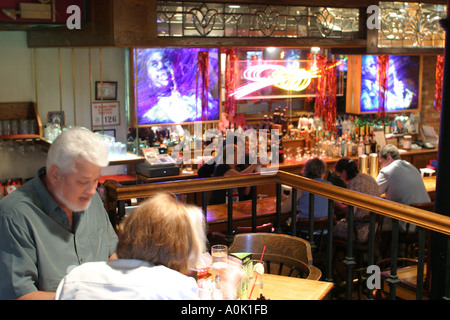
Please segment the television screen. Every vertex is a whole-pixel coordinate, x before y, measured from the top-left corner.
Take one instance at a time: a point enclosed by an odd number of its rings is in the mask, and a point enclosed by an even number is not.
[[[389,55],[388,82],[388,91],[386,97],[385,111],[388,112],[418,109],[419,105],[419,80],[420,56]],[[362,55],[360,110],[362,112],[377,112],[379,106],[378,102],[379,98],[379,84],[377,80],[377,55]]]
[[[219,48],[140,48],[135,51],[135,71],[137,91],[137,99],[138,125],[173,124],[200,121],[210,121],[219,120]],[[203,86],[201,74],[197,72],[198,53],[205,51],[209,53],[207,108],[202,113],[202,92]]]

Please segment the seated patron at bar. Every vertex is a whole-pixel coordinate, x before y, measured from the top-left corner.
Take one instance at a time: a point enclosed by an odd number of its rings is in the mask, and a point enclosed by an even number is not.
[[[378,186],[374,178],[368,174],[360,173],[356,162],[348,158],[341,158],[335,165],[335,171],[346,184],[348,189],[370,195],[375,196],[379,196]],[[354,217],[356,241],[360,243],[365,243],[368,241],[370,212],[361,208],[355,207]],[[347,239],[348,235],[348,223],[346,217],[339,220],[334,227],[334,232],[336,238]],[[348,210],[348,206],[339,202],[335,202],[335,211],[336,215],[343,215],[347,216]]]
[[[416,203],[426,203],[431,201],[431,200],[426,189],[419,170],[409,162],[400,159],[400,154],[396,146],[388,143],[380,152],[380,166],[382,167],[377,177],[376,181],[379,187],[380,194],[385,194],[386,199],[408,205]],[[405,232],[407,227],[406,223],[400,221],[400,231]],[[390,219],[385,219],[385,224],[382,226],[389,228],[391,223]],[[412,232],[415,230],[415,226],[410,225],[408,230]]]
[[[240,157],[240,153],[236,144],[224,148],[223,158],[224,160],[222,164],[217,164],[215,167],[213,177],[218,177],[235,176],[243,174],[252,173],[256,171],[260,165],[259,163],[254,164],[250,164],[248,158],[245,154]],[[221,190],[213,190],[210,197],[209,202],[210,205],[218,204],[222,204],[226,202],[226,196],[227,190],[223,189]],[[245,187],[241,188],[238,188],[239,198],[240,201],[246,200],[250,199],[251,193],[251,187]],[[234,151],[234,158],[226,155],[231,151],[225,151],[229,148]]]
[[[303,176],[323,183],[331,184],[330,182],[323,180],[326,173],[326,164],[322,159],[318,158],[314,158],[306,161],[303,171]],[[328,199],[324,197],[315,195],[314,198],[314,218],[323,218],[328,216]],[[297,218],[309,218],[309,192],[299,190],[298,193],[299,198],[298,205],[298,214]]]
[[[114,258],[117,241],[117,237],[104,207],[103,203],[96,190],[102,167],[108,166],[108,151],[100,137],[87,129],[74,128],[64,132],[55,139],[48,152],[46,167],[40,169],[35,177],[18,189],[0,201],[0,299],[53,299],[58,284],[71,268],[90,261],[105,261],[109,258]]]

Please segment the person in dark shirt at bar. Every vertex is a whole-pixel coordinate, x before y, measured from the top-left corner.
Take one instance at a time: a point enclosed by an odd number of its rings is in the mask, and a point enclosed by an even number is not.
[[[374,178],[368,174],[360,173],[356,162],[348,158],[341,158],[335,165],[335,171],[346,184],[348,189],[374,196],[379,196],[378,186]],[[370,212],[360,208],[355,208],[354,214],[356,241],[360,243],[364,243],[368,241],[369,223],[369,218]],[[347,239],[348,222],[346,218],[343,218],[336,223],[334,230],[335,237],[343,239]],[[346,216],[348,206],[339,202],[335,202],[335,214],[339,215],[339,213]]]
[[[243,174],[251,173],[255,172],[260,165],[259,163],[254,164],[250,164],[248,158],[247,154],[242,155],[238,150],[238,148],[236,144],[226,147],[223,153],[224,163],[216,165],[213,176],[215,177],[228,176],[235,176]],[[210,205],[218,204],[222,204],[226,202],[226,196],[227,190],[223,189],[221,190],[213,190],[210,197],[209,202]],[[251,191],[251,187],[244,187],[242,188],[238,188],[239,200],[241,201],[250,199]],[[228,157],[225,155],[227,154],[226,149],[231,147],[234,152],[234,158]],[[239,158],[237,157],[242,156]]]

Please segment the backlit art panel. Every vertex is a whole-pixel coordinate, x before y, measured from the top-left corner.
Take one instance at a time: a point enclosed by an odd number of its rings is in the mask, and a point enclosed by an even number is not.
[[[315,97],[315,81],[323,72],[317,68],[316,63],[311,60],[266,60],[259,59],[255,60],[240,60],[236,61],[237,78],[237,84],[236,88],[232,94],[236,100],[257,99],[273,99],[288,98]],[[344,79],[342,67],[345,61],[335,59],[335,63],[325,68],[337,68],[337,95],[343,95],[343,79]]]
[[[135,49],[134,56],[136,60],[136,72],[138,125],[162,124],[180,123],[219,119],[219,51],[215,48],[147,48],[143,49]],[[197,80],[197,66],[198,54],[202,51],[209,51],[208,101],[206,110],[202,113],[202,105],[201,96],[202,88],[201,75],[199,74]]]
[[[386,97],[386,111],[389,112],[418,109],[419,105],[419,78],[420,56],[413,56],[391,55],[389,57],[388,82],[388,91]],[[379,88],[379,84],[377,80],[377,55],[362,55],[361,83],[361,89],[360,108],[361,112],[378,112]]]

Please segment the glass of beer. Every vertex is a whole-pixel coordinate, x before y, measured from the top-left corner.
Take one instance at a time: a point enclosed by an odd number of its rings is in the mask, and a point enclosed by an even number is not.
[[[260,297],[263,293],[263,282],[264,266],[264,262],[259,260],[251,260],[248,272],[248,284],[247,291],[249,296],[248,297],[249,300],[255,300]]]
[[[215,269],[222,269],[226,268],[227,264],[228,248],[226,245],[213,245],[211,248],[212,263],[212,267]]]

